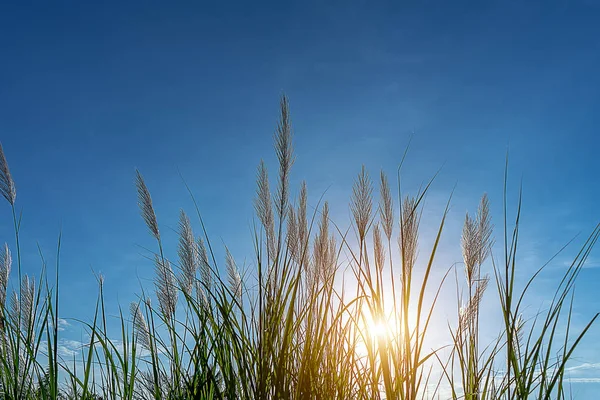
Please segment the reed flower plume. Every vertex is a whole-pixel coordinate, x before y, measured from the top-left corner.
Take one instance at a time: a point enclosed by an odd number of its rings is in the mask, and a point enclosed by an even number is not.
[[[418,235],[420,220],[417,208],[417,200],[415,197],[407,196],[404,200],[402,209],[401,220],[401,234],[399,238],[399,243],[401,250],[403,260],[403,276],[407,277],[414,266],[417,257]]]
[[[198,251],[190,221],[188,217],[183,210],[180,211],[178,253],[182,273],[180,279],[183,291],[189,296],[191,296],[196,275],[196,271],[198,266]]]
[[[480,267],[490,253],[493,242],[491,237],[493,228],[489,211],[489,203],[487,195],[483,194],[475,219],[466,214],[461,242],[464,264],[465,262],[465,274],[469,286],[473,286],[474,282],[479,279]]]
[[[286,96],[283,95],[280,102],[280,119],[276,130],[274,139],[275,143],[275,150],[279,163],[279,181],[275,200],[276,210],[280,218],[283,219],[287,211],[287,207],[289,199],[289,176],[294,160],[292,140],[292,132],[289,107],[289,102]]]
[[[363,165],[356,181],[353,186],[353,192],[351,202],[351,209],[357,228],[360,241],[364,240],[368,226],[370,222],[372,210],[372,184],[368,174],[364,165]]]
[[[132,318],[135,336],[139,344],[146,349],[150,349],[150,333],[148,325],[144,317],[140,307],[140,303],[132,302],[130,305],[130,310]]]
[[[476,222],[467,214],[465,220],[461,241],[463,258],[465,265],[465,274],[469,286],[473,285],[474,281],[478,279],[476,275],[480,241],[478,239],[478,231]]]
[[[153,376],[152,371],[147,371],[141,370],[139,377],[139,381],[141,396],[136,398],[149,399],[153,399],[161,398],[162,393],[167,392],[169,387],[171,383],[167,374],[161,372],[155,377]]]
[[[391,240],[393,229],[394,220],[393,215],[393,202],[390,188],[387,177],[383,171],[381,171],[380,178],[380,205],[379,207],[380,217],[384,233],[388,239],[388,241]]]
[[[521,353],[524,335],[525,321],[520,313],[515,322],[514,329],[514,333],[515,334],[511,335],[512,339],[512,344],[513,348],[517,354]]]
[[[487,288],[489,281],[489,277],[485,276],[479,280],[474,293],[470,299],[467,305],[460,310],[459,321],[459,330],[464,331],[470,328],[478,316],[480,306],[484,293]]]
[[[331,279],[335,275],[337,256],[337,243],[334,235],[333,234],[329,236],[328,244],[329,248],[328,253],[328,257],[326,267],[327,265],[327,279]]]
[[[21,303],[17,291],[13,291],[10,302],[10,307],[8,311],[8,316],[14,326],[19,327],[19,322],[21,311]]]
[[[13,207],[16,199],[16,187],[11,175],[7,161],[5,157],[2,145],[0,144],[0,191],[6,200],[7,200]]]
[[[32,332],[35,319],[35,310],[34,306],[35,302],[35,282],[26,275],[25,275],[22,280],[21,308],[22,315],[21,318],[22,327],[25,332]]]
[[[302,253],[306,252],[306,248],[308,243],[308,236],[307,213],[307,186],[304,180],[301,185],[299,198],[299,202],[297,214],[297,232],[299,245],[299,249],[302,257]]]
[[[161,312],[166,319],[169,320],[174,316],[178,299],[178,294],[175,276],[169,261],[157,255],[155,259],[156,279],[156,294]]]
[[[381,272],[383,269],[385,261],[385,252],[384,247],[382,241],[381,232],[378,224],[375,224],[373,231],[373,236],[375,265],[377,269]]]
[[[491,252],[493,241],[492,237],[493,227],[491,223],[491,218],[489,208],[489,200],[486,193],[484,194],[481,199],[477,214],[477,221],[480,244],[478,259],[478,264],[482,265]]]
[[[299,248],[298,227],[298,223],[295,208],[290,205],[289,207],[287,223],[287,236],[286,238],[287,242],[287,246],[291,255],[294,260],[299,260]]]
[[[207,250],[203,240],[200,236],[197,240],[198,258],[200,275],[200,279],[206,290],[211,290],[212,284],[212,274],[208,258]]]
[[[307,208],[307,192],[306,183],[302,181],[297,208],[294,208],[291,204],[289,207],[287,226],[288,233],[287,235],[289,250],[294,260],[299,264],[303,264],[307,249],[308,241]]]
[[[136,185],[138,196],[138,205],[140,209],[143,218],[152,235],[158,240],[160,240],[160,236],[159,231],[157,220],[153,206],[151,197],[150,193],[140,172],[136,169]]]
[[[206,292],[206,290],[201,280],[196,280],[195,282],[196,294],[196,300],[200,305],[202,307],[206,310],[208,310],[210,305]]]
[[[6,242],[0,251],[0,307],[5,307],[8,284],[12,263],[12,259],[10,250]]]
[[[263,160],[261,160],[258,168],[257,181],[257,192],[254,201],[254,205],[256,213],[260,220],[265,230],[267,241],[267,249],[269,257],[273,257],[275,252],[275,240],[274,217],[272,208],[271,195],[269,185],[268,172]]]
[[[334,235],[329,236],[329,207],[328,202],[324,202],[323,208],[318,228],[318,232],[314,240],[314,269],[308,276],[310,284],[313,284],[319,281],[323,283],[327,282],[334,270],[336,258],[336,244]]]
[[[228,279],[231,291],[235,299],[239,302],[241,302],[242,292],[242,286],[241,277],[234,259],[230,252],[226,246],[226,266],[228,275]]]

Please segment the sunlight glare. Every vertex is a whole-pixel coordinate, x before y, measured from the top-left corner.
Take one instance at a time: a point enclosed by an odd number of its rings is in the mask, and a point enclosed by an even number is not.
[[[368,328],[369,328],[370,333],[373,338],[377,338],[379,339],[387,337],[390,332],[390,327],[389,329],[388,324],[383,321],[371,321]]]

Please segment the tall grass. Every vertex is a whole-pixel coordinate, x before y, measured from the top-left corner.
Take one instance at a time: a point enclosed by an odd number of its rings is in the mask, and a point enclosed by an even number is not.
[[[429,249],[420,247],[420,225],[424,201],[433,180],[415,194],[402,193],[399,167],[395,190],[383,171],[379,174],[377,199],[373,182],[363,165],[355,181],[350,202],[351,228],[342,228],[329,217],[329,204],[321,198],[309,211],[307,183],[302,183],[295,199],[289,182],[294,160],[289,102],[282,96],[279,119],[274,138],[278,167],[274,193],[265,162],[259,163],[255,201],[254,259],[250,269],[241,270],[227,247],[219,251],[211,241],[195,199],[194,219],[180,210],[177,254],[166,254],[149,187],[138,170],[135,179],[141,215],[157,247],[149,256],[155,266],[154,288],[141,288],[139,299],[124,310],[119,307],[120,333],[108,332],[103,277],[98,276],[98,299],[90,320],[82,323],[90,338],[77,357],[67,360],[59,355],[59,262],[51,274],[43,257],[39,280],[21,274],[20,217],[16,210],[16,188],[0,145],[0,191],[11,207],[15,236],[14,244],[3,246],[0,256],[0,394],[6,399],[186,399],[404,399],[430,398],[501,399],[561,399],[567,397],[566,363],[599,314],[593,315],[581,331],[571,332],[574,283],[600,233],[597,225],[558,284],[550,305],[528,321],[521,317],[527,296],[544,265],[520,288],[516,279],[521,200],[513,225],[509,228],[505,185],[504,208],[504,254],[499,260],[492,255],[493,231],[488,197],[484,195],[475,216],[466,215],[462,237],[455,240],[462,248],[464,272],[456,268],[446,269],[436,260],[451,198],[442,212]],[[457,325],[448,324],[448,341],[431,350],[427,341],[441,289],[454,272],[457,278]],[[503,328],[492,343],[482,343],[480,302],[495,285]],[[11,291],[9,277],[13,262],[11,246],[17,254],[18,285]]]

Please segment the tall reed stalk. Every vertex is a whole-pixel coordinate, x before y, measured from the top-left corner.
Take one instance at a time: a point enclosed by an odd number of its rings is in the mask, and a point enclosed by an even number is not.
[[[251,265],[240,268],[228,246],[214,247],[193,194],[194,218],[180,210],[175,254],[170,258],[162,235],[149,188],[139,170],[134,177],[141,215],[156,246],[147,256],[154,264],[153,288],[142,288],[139,298],[125,311],[118,309],[119,330],[111,332],[105,295],[108,282],[98,276],[98,297],[90,321],[79,321],[89,336],[72,360],[60,355],[59,272],[60,236],[54,284],[49,283],[46,262],[42,254],[39,280],[23,274],[20,244],[21,213],[17,213],[15,184],[0,145],[0,192],[10,205],[15,235],[13,244],[5,244],[0,253],[0,398],[13,399],[398,399],[441,398],[443,387],[449,390],[448,398],[476,400],[563,399],[568,395],[566,365],[598,316],[594,314],[580,332],[572,332],[574,284],[600,234],[598,224],[559,282],[549,307],[528,320],[522,317],[528,294],[544,265],[525,283],[517,281],[521,196],[514,226],[509,229],[505,177],[503,262],[492,256],[493,234],[489,200],[484,194],[474,217],[467,214],[459,244],[462,249],[464,272],[457,280],[458,323],[449,330],[448,341],[432,349],[427,347],[435,310],[449,270],[437,261],[437,252],[449,212],[450,198],[441,214],[429,249],[420,244],[424,200],[434,180],[413,195],[402,192],[400,167],[395,190],[382,170],[378,178],[378,197],[367,169],[363,165],[354,183],[350,202],[351,224],[345,227],[331,219],[330,204],[322,198],[310,199],[305,181],[296,192],[290,183],[295,158],[289,100],[283,96],[273,142],[278,165],[274,183],[263,160],[258,166],[253,243],[255,253]],[[481,300],[490,295],[490,285],[496,287],[503,328],[492,343],[481,342]],[[18,289],[9,285],[13,261],[11,247],[17,253]]]

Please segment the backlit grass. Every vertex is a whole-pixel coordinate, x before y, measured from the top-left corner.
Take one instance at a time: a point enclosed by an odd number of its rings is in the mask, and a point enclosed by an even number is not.
[[[588,324],[578,331],[571,330],[574,283],[600,232],[596,226],[557,284],[550,305],[529,321],[521,317],[529,293],[543,267],[523,285],[516,285],[521,203],[515,216],[508,215],[505,186],[503,232],[494,232],[487,196],[483,195],[478,209],[466,218],[462,235],[454,241],[462,248],[463,261],[451,268],[439,263],[436,258],[451,200],[441,213],[430,248],[420,247],[420,225],[424,200],[431,183],[418,193],[405,194],[400,184],[400,168],[393,185],[383,171],[374,182],[363,166],[357,177],[349,200],[352,229],[345,230],[330,219],[328,202],[323,199],[309,208],[306,182],[297,191],[289,185],[294,159],[288,100],[283,96],[274,143],[279,166],[274,181],[263,162],[258,166],[255,206],[256,215],[251,268],[242,271],[226,247],[224,260],[216,258],[218,243],[210,240],[198,205],[190,214],[180,213],[177,254],[166,254],[150,191],[139,171],[135,178],[142,218],[156,244],[150,256],[155,264],[154,288],[139,291],[139,301],[119,310],[121,329],[117,338],[108,332],[102,276],[98,280],[98,299],[87,323],[83,323],[90,337],[75,361],[59,356],[59,329],[60,265],[46,265],[45,260],[37,282],[23,274],[20,247],[20,218],[16,205],[16,190],[3,151],[0,146],[0,190],[9,205],[6,214],[12,218],[15,234],[2,249],[0,261],[0,392],[5,399],[192,399],[415,399],[419,398],[488,399],[561,399],[569,396],[564,370],[567,361],[598,315],[591,315]],[[457,284],[457,325],[435,320],[435,327],[447,326],[447,341],[432,349],[427,342],[440,292],[444,286]],[[492,290],[497,292],[503,327],[494,342],[482,342],[479,333],[482,319],[480,303]],[[491,255],[493,240],[501,240],[504,253]],[[9,286],[9,276],[18,282]]]

